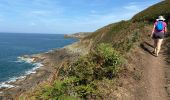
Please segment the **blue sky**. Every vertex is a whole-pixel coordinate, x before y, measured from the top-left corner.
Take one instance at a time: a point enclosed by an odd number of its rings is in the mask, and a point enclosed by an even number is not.
[[[99,28],[111,23],[117,22],[121,20],[125,20],[130,19],[133,15],[154,4],[160,2],[160,0],[105,0],[0,0],[0,32],[9,32],[30,33],[56,33],[63,34],[67,33],[84,32],[94,31]]]

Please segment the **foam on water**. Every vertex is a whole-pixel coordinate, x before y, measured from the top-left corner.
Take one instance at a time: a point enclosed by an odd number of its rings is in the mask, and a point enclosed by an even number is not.
[[[25,72],[24,75],[17,77],[13,77],[8,80],[8,81],[0,83],[0,88],[12,88],[17,86],[11,85],[8,83],[14,82],[18,80],[23,79],[28,75],[31,74],[36,73],[36,70],[44,65],[40,63],[42,62],[34,62],[34,58],[24,57],[18,57],[18,60],[14,62],[19,63],[28,63],[34,65],[32,66],[36,66],[32,68],[32,69]]]
[[[8,84],[5,83],[7,82],[4,82],[0,84],[0,88],[11,88],[15,87],[15,86]]]
[[[17,56],[26,55],[38,54],[46,52],[50,52],[58,48],[62,48],[67,45],[71,44],[79,40],[70,38],[65,39],[63,34],[36,34],[14,33],[0,33],[0,83],[1,87],[12,87],[7,85],[12,84],[10,83],[8,84],[8,82],[15,81],[18,79],[26,78],[23,76],[25,76],[32,73],[36,73],[36,69],[43,65],[40,64],[42,63],[37,63],[32,60],[34,59],[29,58],[25,58],[30,56],[19,57]]]

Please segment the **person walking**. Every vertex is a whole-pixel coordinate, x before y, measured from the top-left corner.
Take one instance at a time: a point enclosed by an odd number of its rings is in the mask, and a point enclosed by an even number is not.
[[[167,25],[165,21],[164,23],[165,19],[163,16],[159,16],[157,20],[156,18],[156,22],[154,24],[153,31],[152,29],[151,37],[153,38],[154,42],[154,49],[153,53],[154,53],[157,58],[160,51],[161,47],[165,34],[167,31]]]

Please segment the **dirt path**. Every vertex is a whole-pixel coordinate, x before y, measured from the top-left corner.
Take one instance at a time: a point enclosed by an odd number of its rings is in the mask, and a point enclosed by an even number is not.
[[[144,52],[143,55],[145,58],[143,58],[147,61],[144,61],[143,65],[144,69],[143,74],[144,75],[143,78],[143,87],[145,88],[144,91],[143,95],[144,97],[140,100],[169,100],[168,97],[165,87],[166,86],[165,82],[166,84],[165,75],[165,68],[168,66],[165,60],[165,58],[162,52],[160,53],[159,57],[156,57],[151,54],[150,51],[154,50],[153,49],[149,44],[151,43],[145,43],[145,51],[142,52]]]

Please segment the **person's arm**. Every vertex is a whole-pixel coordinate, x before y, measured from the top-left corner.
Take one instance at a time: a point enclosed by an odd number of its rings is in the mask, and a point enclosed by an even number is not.
[[[155,23],[154,26],[150,35],[152,37],[155,31]]]
[[[165,33],[167,33],[167,27],[165,27]]]

